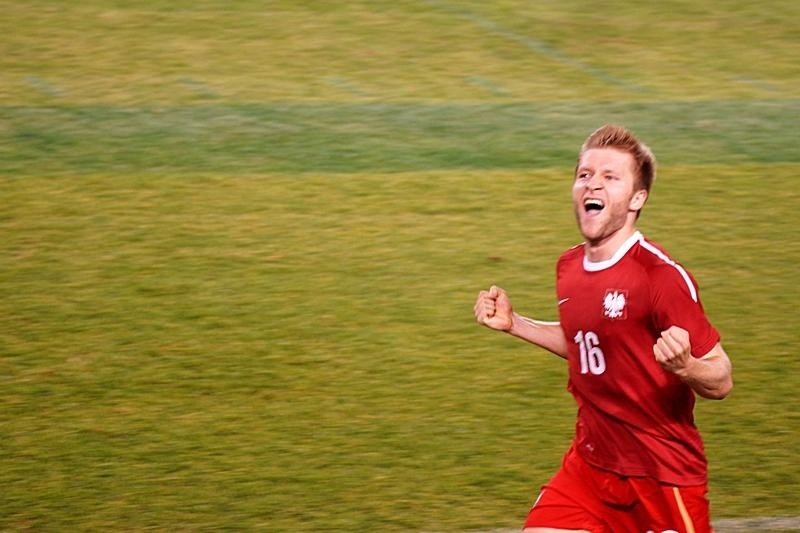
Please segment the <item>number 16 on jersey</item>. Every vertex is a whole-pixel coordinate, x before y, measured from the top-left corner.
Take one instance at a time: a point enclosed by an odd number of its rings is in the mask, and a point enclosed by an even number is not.
[[[605,372],[606,366],[604,354],[600,346],[600,342],[596,333],[591,331],[585,332],[579,329],[573,340],[578,344],[580,352],[580,370],[581,374],[587,374],[600,375]]]

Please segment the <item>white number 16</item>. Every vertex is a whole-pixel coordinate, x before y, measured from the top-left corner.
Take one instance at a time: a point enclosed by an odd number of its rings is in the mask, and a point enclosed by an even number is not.
[[[604,373],[606,369],[605,357],[603,352],[599,345],[599,339],[596,333],[589,331],[584,333],[581,329],[574,337],[574,341],[579,345],[580,353],[580,367],[581,374],[585,374],[590,373],[594,375],[600,375]]]

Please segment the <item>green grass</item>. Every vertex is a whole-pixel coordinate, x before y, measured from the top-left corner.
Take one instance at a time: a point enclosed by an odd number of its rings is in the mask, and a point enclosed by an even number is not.
[[[143,2],[94,0],[74,5],[54,0],[19,3],[2,1],[0,64],[5,80],[0,102],[14,105],[60,101],[82,104],[152,105],[215,100],[240,102],[327,101],[410,101],[499,100],[626,101],[797,98],[798,54],[797,24],[800,8],[793,0],[773,0],[757,6],[742,0],[696,3],[674,0],[651,5],[619,0],[605,3],[601,12],[590,10],[580,1],[538,3],[535,9],[522,0],[455,2],[451,0],[312,2],[199,1]]]
[[[530,103],[502,104],[291,104],[178,106],[151,108],[65,106],[43,107],[0,107],[0,119],[7,126],[0,134],[0,155],[7,172],[17,176],[42,174],[78,174],[87,172],[166,173],[218,172],[222,173],[311,172],[422,171],[432,169],[454,169],[535,168],[560,166],[575,159],[575,145],[599,124],[613,122],[626,124],[660,149],[658,156],[662,164],[695,164],[800,162],[800,154],[795,145],[800,99],[718,102],[659,102],[635,104],[600,104]]]
[[[711,498],[715,517],[800,516],[796,338],[798,190],[798,8],[794,2],[771,2],[757,9],[743,2],[638,4],[613,1],[603,17],[589,14],[581,2],[430,2],[263,3],[1,2],[0,39],[0,196],[0,530],[185,530],[468,531],[518,527],[539,487],[556,468],[571,436],[575,408],[566,390],[563,361],[474,325],[471,308],[478,290],[496,282],[509,290],[518,311],[554,319],[554,260],[579,239],[569,207],[569,180],[578,145],[593,128],[608,120],[629,124],[653,147],[661,162],[660,175],[640,225],[698,277],[704,303],[735,364],[736,389],[725,402],[698,402],[697,414],[711,463]]]

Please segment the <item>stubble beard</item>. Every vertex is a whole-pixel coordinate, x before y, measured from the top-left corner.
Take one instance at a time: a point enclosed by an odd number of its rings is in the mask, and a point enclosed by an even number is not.
[[[582,207],[576,208],[576,217],[579,231],[587,244],[593,247],[598,247],[614,237],[618,232],[624,228],[627,222],[628,210],[608,213],[601,213],[598,217],[605,217],[605,221],[599,221],[592,218],[585,220],[585,216],[582,212]],[[611,206],[607,206],[606,209],[611,209]]]

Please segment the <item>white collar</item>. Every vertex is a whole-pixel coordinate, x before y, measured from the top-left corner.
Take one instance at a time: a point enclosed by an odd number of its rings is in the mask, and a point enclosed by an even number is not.
[[[584,254],[583,263],[584,270],[592,272],[599,271],[609,268],[621,260],[624,255],[638,242],[643,238],[642,234],[637,230],[620,246],[611,258],[597,262],[591,262]]]

